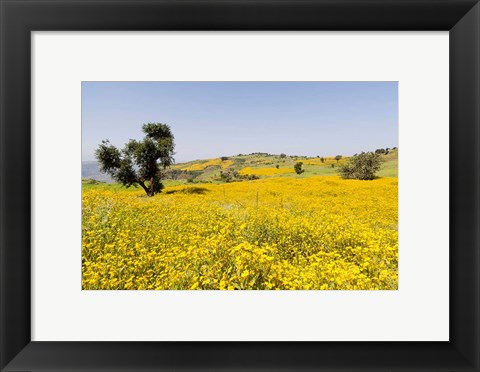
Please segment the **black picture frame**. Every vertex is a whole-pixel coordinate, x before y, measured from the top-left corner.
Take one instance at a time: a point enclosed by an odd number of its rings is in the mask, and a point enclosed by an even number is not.
[[[233,370],[324,371],[330,370],[357,371],[480,371],[479,217],[480,93],[480,6],[476,0],[223,0],[99,0],[0,0],[1,49],[0,186],[0,370],[5,371],[141,371]],[[31,116],[31,32],[39,30],[328,30],[449,30],[450,53],[450,342],[31,342],[31,335]]]

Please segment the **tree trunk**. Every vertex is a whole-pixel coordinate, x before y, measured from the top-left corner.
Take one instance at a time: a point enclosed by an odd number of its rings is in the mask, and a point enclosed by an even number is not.
[[[153,196],[154,194],[154,181],[153,176],[150,180],[150,195],[148,196]]]
[[[143,188],[147,195],[147,196],[151,197],[149,196],[153,196],[153,194],[150,194],[150,190],[148,189],[143,181],[138,181],[139,185]]]

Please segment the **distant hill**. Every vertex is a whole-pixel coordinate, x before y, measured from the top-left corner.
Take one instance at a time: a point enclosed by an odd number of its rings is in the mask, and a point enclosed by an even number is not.
[[[242,175],[254,175],[261,178],[278,177],[291,177],[302,178],[320,175],[337,175],[338,166],[348,161],[348,157],[342,157],[338,162],[334,156],[322,157],[310,157],[295,155],[258,153],[241,154],[210,159],[204,159],[176,164],[166,171],[166,179],[181,182],[212,182],[219,181],[221,172],[230,171],[235,171]],[[398,149],[390,150],[386,154],[382,153],[381,156],[384,161],[378,176],[383,177],[398,177]],[[97,162],[93,161],[82,162],[82,178],[106,182],[114,182],[109,176],[101,173]],[[299,175],[295,173],[293,167],[296,162],[302,162],[305,172]]]
[[[99,165],[96,161],[86,161],[82,162],[82,179],[93,179],[99,181],[110,183],[113,182],[113,181],[110,176],[100,172]]]
[[[257,175],[261,178],[270,177],[308,177],[318,175],[337,175],[338,166],[345,163],[349,157],[343,157],[337,161],[334,156],[321,157],[323,156],[311,157],[294,155],[259,153],[254,153],[250,154],[240,154],[233,156],[225,156],[220,158],[197,160],[189,162],[177,164],[172,167],[172,171],[175,171],[180,178],[192,178],[198,181],[211,181],[217,179],[221,173],[227,170],[234,170],[244,175],[251,174]],[[390,150],[380,154],[383,160],[382,169],[377,175],[381,177],[397,177],[398,173],[398,149]],[[293,167],[296,162],[302,162],[305,172],[300,175],[295,174]]]

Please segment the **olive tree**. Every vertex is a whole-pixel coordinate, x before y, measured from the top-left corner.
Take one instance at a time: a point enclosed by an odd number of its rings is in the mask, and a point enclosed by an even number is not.
[[[345,179],[372,180],[375,178],[375,173],[379,171],[381,166],[382,160],[379,154],[371,152],[366,152],[353,157],[349,157],[347,163],[339,167],[338,171],[341,177]]]
[[[142,141],[130,140],[121,150],[112,145],[108,140],[103,140],[95,152],[95,156],[100,164],[100,171],[108,174],[116,181],[127,187],[140,185],[149,197],[159,193],[163,189],[163,185],[161,181],[164,176],[162,171],[174,163],[174,137],[170,128],[167,124],[157,123],[149,123],[142,126],[142,131],[146,134]]]

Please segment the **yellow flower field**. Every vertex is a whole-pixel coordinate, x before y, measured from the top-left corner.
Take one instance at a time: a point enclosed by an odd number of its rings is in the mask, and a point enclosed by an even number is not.
[[[148,199],[143,191],[118,190],[101,187],[83,190],[82,219],[82,289],[338,289],[342,290],[363,289],[397,289],[398,285],[398,180],[394,178],[382,178],[371,181],[343,180],[337,177],[318,176],[307,178],[273,178],[225,184],[200,184],[167,188],[160,194]]]
[[[224,169],[229,167],[233,164],[233,160],[222,160],[219,158],[215,158],[209,160],[202,163],[197,163],[187,167],[180,168],[180,169],[188,171],[201,171],[208,167],[213,166],[220,166]]]
[[[294,171],[293,167],[289,168],[257,168],[245,167],[239,171],[240,174],[245,175],[271,176],[272,175],[281,174],[294,173]]]

